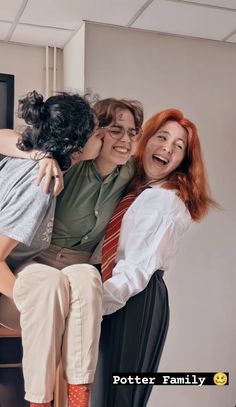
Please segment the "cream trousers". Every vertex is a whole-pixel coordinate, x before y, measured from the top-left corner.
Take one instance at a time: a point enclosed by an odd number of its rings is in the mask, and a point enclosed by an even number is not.
[[[54,267],[36,263],[30,263],[19,270],[14,287],[13,295],[15,304],[5,296],[0,296],[0,322],[16,330],[20,321],[23,349],[23,371],[25,383],[26,400],[40,403],[52,401],[57,367],[61,358],[67,383],[76,384],[93,382],[97,362],[102,310],[102,284],[100,274],[96,268],[87,264],[76,264],[65,267],[60,270]]]

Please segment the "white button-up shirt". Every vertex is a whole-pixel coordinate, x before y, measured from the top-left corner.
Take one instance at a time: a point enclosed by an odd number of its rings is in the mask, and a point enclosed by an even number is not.
[[[191,222],[191,218],[190,214],[182,200],[176,195],[176,191],[171,190],[167,190],[159,186],[154,186],[143,191],[128,209],[123,218],[118,248],[116,258],[116,264],[114,268],[112,277],[105,282],[103,286],[104,299],[103,300],[103,314],[110,314],[116,311],[125,305],[129,298],[144,290],[155,271],[159,269],[165,270],[168,268],[169,262],[176,252],[182,235],[188,228]]]

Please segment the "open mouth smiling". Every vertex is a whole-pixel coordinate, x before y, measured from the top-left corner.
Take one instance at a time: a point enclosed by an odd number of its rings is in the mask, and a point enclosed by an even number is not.
[[[154,160],[159,162],[164,166],[168,164],[169,162],[170,161],[166,158],[156,154],[152,154],[154,155],[152,156]]]
[[[127,147],[116,146],[112,148],[119,153],[124,154],[126,154],[130,152],[130,149],[126,148]]]

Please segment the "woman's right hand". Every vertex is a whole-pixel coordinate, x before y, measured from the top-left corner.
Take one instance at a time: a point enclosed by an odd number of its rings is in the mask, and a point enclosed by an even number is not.
[[[103,129],[99,128],[100,129],[95,130],[91,136],[88,139],[83,149],[82,155],[81,153],[80,155],[80,159],[81,161],[88,160],[92,160],[96,159],[99,155],[103,144],[104,133]]]
[[[55,196],[59,195],[60,193],[64,188],[64,183],[63,174],[56,160],[51,158],[46,158],[46,157],[39,160],[39,166],[40,168],[39,173],[35,182],[36,186],[40,184],[43,178],[44,178],[43,183],[43,190],[45,193],[49,193],[49,189],[50,185],[52,179],[54,179],[54,183],[52,195]]]

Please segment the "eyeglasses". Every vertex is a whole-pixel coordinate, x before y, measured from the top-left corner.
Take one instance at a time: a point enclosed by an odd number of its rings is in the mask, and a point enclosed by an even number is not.
[[[126,131],[124,127],[116,125],[114,125],[110,127],[100,127],[103,129],[108,131],[112,138],[118,140],[124,137],[125,133],[127,133],[127,134],[130,139],[130,140],[135,141],[137,140],[141,133],[141,129],[137,128],[131,128]]]

